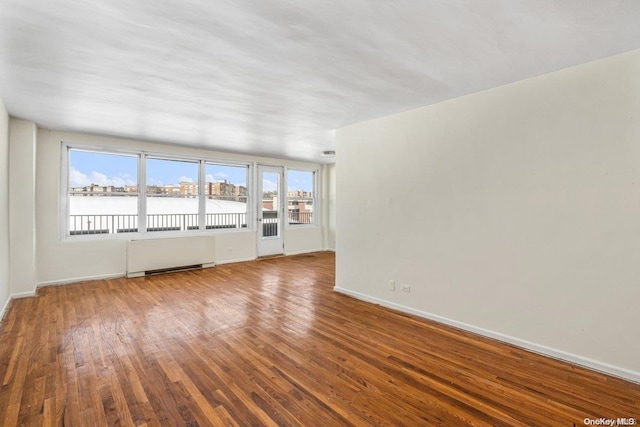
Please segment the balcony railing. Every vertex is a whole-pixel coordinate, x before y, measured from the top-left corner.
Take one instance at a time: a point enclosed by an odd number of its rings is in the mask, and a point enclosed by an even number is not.
[[[306,212],[292,211],[288,211],[289,220],[289,224],[293,225],[296,224],[313,224],[313,212],[305,211]]]
[[[108,234],[138,232],[138,214],[97,214],[95,215],[69,215],[69,235]],[[199,214],[148,214],[146,217],[147,231],[151,232],[160,231],[182,231],[199,229]],[[215,214],[206,214],[205,229],[230,229],[247,227],[247,213],[217,213]]]
[[[69,235],[131,233],[138,232],[138,214],[97,214],[95,215],[69,215]],[[147,214],[146,232],[199,230],[199,214]],[[207,213],[205,229],[209,230],[216,229],[234,229],[247,227],[247,213],[221,213],[211,214]],[[313,212],[306,212],[288,211],[288,220],[290,225],[313,224]],[[264,212],[263,233],[265,237],[278,235],[277,228],[277,217],[270,215],[271,211]]]

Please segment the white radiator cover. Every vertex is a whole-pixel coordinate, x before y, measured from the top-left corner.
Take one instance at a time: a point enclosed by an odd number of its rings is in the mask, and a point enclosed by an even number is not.
[[[136,277],[144,275],[148,271],[176,268],[194,265],[201,265],[205,268],[215,266],[215,238],[211,236],[196,236],[192,237],[186,237],[159,239],[133,240],[127,242],[127,277]]]

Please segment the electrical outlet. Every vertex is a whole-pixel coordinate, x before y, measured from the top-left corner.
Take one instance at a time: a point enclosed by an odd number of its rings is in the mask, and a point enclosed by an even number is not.
[[[389,280],[389,290],[394,291],[395,291],[396,287],[395,289],[395,281],[393,280]]]
[[[400,286],[400,290],[404,292],[410,293],[411,291],[411,286],[406,284],[401,284]]]

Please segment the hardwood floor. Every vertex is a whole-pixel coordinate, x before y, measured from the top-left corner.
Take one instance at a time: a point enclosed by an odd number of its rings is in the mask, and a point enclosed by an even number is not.
[[[362,302],[331,291],[334,284],[334,256],[330,252],[220,266],[210,269],[131,279],[116,279],[42,288],[37,297],[15,300],[0,327],[0,425],[26,425],[87,426],[110,425],[239,425],[359,426],[364,425],[539,425],[582,426],[584,418],[640,417],[640,385],[613,378],[428,321]]]

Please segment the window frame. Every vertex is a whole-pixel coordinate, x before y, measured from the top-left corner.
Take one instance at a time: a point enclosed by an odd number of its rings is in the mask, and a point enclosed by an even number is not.
[[[141,230],[145,230],[137,233],[143,233],[147,234],[151,233],[154,235],[164,235],[168,233],[178,233],[188,235],[193,235],[194,232],[203,231],[200,227],[202,223],[201,204],[201,194],[202,184],[200,179],[202,163],[200,159],[183,157],[179,158],[172,156],[162,155],[158,155],[150,153],[144,153],[142,161],[143,161],[145,170],[144,183],[144,214],[142,219],[139,214],[138,223],[144,225],[138,229]],[[147,221],[149,215],[148,210],[148,203],[149,197],[153,198],[156,196],[154,195],[149,196],[147,192],[148,187],[147,178],[147,167],[149,159],[154,160],[180,162],[191,163],[197,165],[197,170],[198,198],[198,229],[173,231],[149,231]]]
[[[255,209],[253,205],[253,180],[255,163],[247,161],[238,161],[216,158],[141,150],[122,149],[118,147],[107,147],[73,143],[61,141],[61,156],[59,226],[59,240],[66,241],[99,240],[122,239],[126,240],[137,239],[151,239],[234,233],[255,232]],[[83,234],[71,235],[69,223],[70,203],[70,154],[73,150],[103,154],[137,156],[138,187],[137,232],[125,233]],[[194,230],[164,231],[147,231],[147,181],[147,158],[163,160],[194,162],[198,164],[198,210],[199,228]],[[205,170],[206,164],[240,167],[246,168],[247,203],[247,227],[230,229],[206,229],[206,223]]]
[[[286,228],[294,229],[317,228],[321,226],[321,201],[318,195],[320,190],[319,169],[315,168],[293,167],[284,167],[284,184],[286,191],[286,196],[284,199],[286,203],[287,211],[287,217],[285,225]],[[313,184],[312,188],[313,196],[313,209],[312,222],[305,224],[292,224],[289,222],[288,209],[290,199],[289,196],[289,171],[306,172],[311,172],[313,175]]]
[[[211,164],[219,166],[242,167],[246,168],[245,183],[247,192],[246,199],[246,227],[240,227],[241,230],[253,231],[257,230],[257,225],[254,219],[256,214],[254,204],[254,199],[253,195],[255,191],[253,184],[253,172],[256,167],[254,162],[238,162],[214,160],[203,158],[201,164],[199,181],[200,207],[200,219],[204,225],[204,230],[206,230],[206,194],[205,190],[206,176],[206,168],[207,164]],[[218,233],[233,232],[238,229],[216,229]]]

